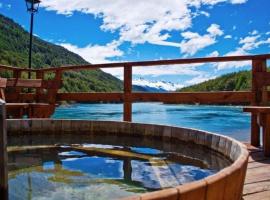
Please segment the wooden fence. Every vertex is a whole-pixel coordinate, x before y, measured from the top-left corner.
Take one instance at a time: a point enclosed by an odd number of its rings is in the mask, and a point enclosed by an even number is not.
[[[234,56],[224,57],[194,58],[190,59],[159,60],[155,61],[130,62],[118,63],[93,64],[78,66],[68,66],[51,68],[33,69],[24,69],[16,67],[0,66],[0,70],[8,70],[13,71],[13,78],[17,79],[21,78],[22,72],[29,72],[36,73],[36,78],[40,79],[44,79],[46,73],[55,73],[55,78],[54,80],[58,85],[61,80],[62,74],[67,71],[90,70],[105,68],[118,68],[120,67],[124,69],[124,81],[123,79],[124,88],[124,92],[102,93],[61,93],[57,92],[57,87],[49,91],[52,93],[45,95],[42,89],[43,88],[37,89],[35,93],[29,93],[21,94],[19,101],[23,102],[28,101],[36,101],[37,99],[40,101],[50,98],[50,102],[69,101],[94,102],[99,101],[108,102],[106,101],[123,102],[123,108],[124,112],[123,119],[125,121],[132,121],[132,102],[156,102],[179,103],[219,104],[238,104],[242,103],[259,106],[268,104],[270,94],[267,90],[267,86],[270,85],[270,74],[266,69],[267,59],[270,59],[270,54],[265,54],[263,55]],[[164,66],[165,71],[167,65],[178,65],[187,64],[206,63],[229,62],[235,62],[238,61],[251,61],[252,71],[252,91],[237,91],[215,92],[203,92],[183,93],[179,92],[159,93],[133,92],[132,89],[132,69],[135,67],[141,67]],[[252,128],[252,145],[258,145],[259,139],[259,128],[256,122],[257,117],[254,113],[251,118]],[[18,90],[16,91],[20,93],[22,91]],[[7,102],[10,100],[7,97]]]

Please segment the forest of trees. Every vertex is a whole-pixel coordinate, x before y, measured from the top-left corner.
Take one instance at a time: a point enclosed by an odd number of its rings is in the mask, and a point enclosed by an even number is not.
[[[0,64],[21,67],[28,67],[28,62],[29,34],[19,25],[12,20],[0,14]],[[121,91],[124,83],[115,77],[100,70],[88,70],[90,71],[72,72],[66,72],[63,77],[63,86],[61,90],[65,92],[75,92],[79,91],[84,92],[90,91],[101,92]],[[53,67],[67,65],[79,65],[88,64],[85,60],[76,54],[69,51],[62,47],[42,40],[37,37],[33,37],[33,57],[32,62],[33,68]]]
[[[243,91],[250,90],[251,88],[251,82],[252,80],[251,71],[239,71],[241,72],[236,72],[220,76],[220,77],[210,80],[194,85],[183,88],[178,90],[178,91],[185,92],[196,92],[203,91],[201,92],[208,91]]]

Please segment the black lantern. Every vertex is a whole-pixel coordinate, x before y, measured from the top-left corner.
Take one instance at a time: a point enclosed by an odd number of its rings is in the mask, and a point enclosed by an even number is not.
[[[34,17],[34,13],[36,13],[38,11],[39,5],[41,1],[39,0],[25,0],[28,13],[29,11],[31,15],[30,24],[30,35],[29,52],[29,59],[28,66],[30,70],[32,67],[32,48],[33,32],[33,27]],[[31,77],[31,72],[29,72],[29,80]]]
[[[38,11],[39,5],[41,1],[39,0],[25,0],[26,2],[27,11],[33,13]]]

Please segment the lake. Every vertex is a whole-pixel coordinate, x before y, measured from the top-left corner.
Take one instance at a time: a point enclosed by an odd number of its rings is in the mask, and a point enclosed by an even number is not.
[[[242,106],[220,106],[198,105],[169,104],[157,103],[133,103],[133,122],[149,123],[162,124],[185,127],[199,129],[212,132],[226,135],[242,141],[249,141],[250,135],[250,115],[242,112]],[[83,104],[79,103],[66,106],[61,106],[57,108],[53,118],[58,119],[78,119],[101,120],[107,120],[118,121],[123,119],[123,104]]]

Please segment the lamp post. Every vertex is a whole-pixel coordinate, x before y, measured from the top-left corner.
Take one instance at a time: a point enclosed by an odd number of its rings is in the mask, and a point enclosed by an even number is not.
[[[28,68],[31,69],[32,67],[32,48],[33,32],[33,28],[34,14],[38,11],[39,5],[41,1],[39,0],[25,0],[26,4],[27,10],[31,15],[30,24],[30,40],[29,49],[29,53]],[[31,79],[31,72],[29,72],[29,76],[28,74],[29,79]]]

